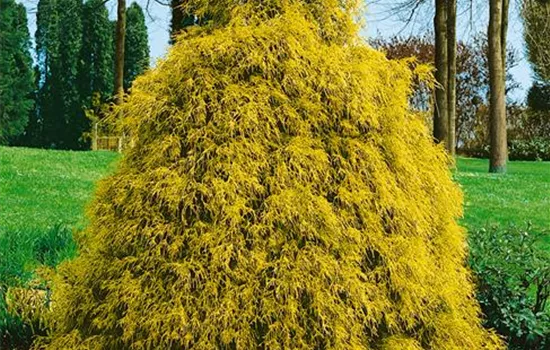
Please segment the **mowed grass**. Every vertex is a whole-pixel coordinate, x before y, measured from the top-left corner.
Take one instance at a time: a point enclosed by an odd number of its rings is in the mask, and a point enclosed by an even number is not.
[[[60,223],[73,227],[82,225],[84,207],[93,194],[96,182],[110,172],[114,167],[118,155],[111,152],[78,152],[0,147],[0,233],[21,230],[44,230]]]
[[[464,215],[463,224],[471,229],[493,224],[507,225],[511,224],[520,225],[529,222],[540,229],[550,229],[550,162],[508,162],[508,174],[488,174],[488,161],[480,159],[458,158],[455,176],[464,191]]]

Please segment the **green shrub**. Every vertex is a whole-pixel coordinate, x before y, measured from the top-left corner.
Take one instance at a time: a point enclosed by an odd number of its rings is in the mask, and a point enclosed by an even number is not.
[[[539,139],[519,140],[513,140],[509,142],[509,156],[510,160],[549,161],[550,161],[550,139],[545,139],[537,138]]]
[[[536,139],[524,139],[508,140],[508,156],[510,160],[535,161],[550,161],[550,139],[534,138]],[[488,158],[490,154],[490,147],[487,145],[483,147],[476,149],[460,150],[460,154],[464,156],[476,158]]]
[[[477,286],[477,296],[486,317],[486,325],[495,329],[508,340],[510,349],[524,350],[547,349],[550,345],[550,255],[540,247],[542,235],[530,227],[523,229],[512,227],[505,229],[495,227],[488,229],[483,229],[473,232],[470,237],[470,264],[476,276]]]
[[[8,295],[10,290],[31,288],[37,290],[47,289],[46,285],[37,278],[36,269],[42,267],[54,267],[63,260],[76,256],[76,246],[73,240],[71,230],[64,225],[58,224],[45,230],[37,229],[24,229],[12,232],[0,232],[0,349],[24,349],[29,347],[34,336],[44,334],[43,326],[35,319],[28,319],[10,309],[8,305]]]

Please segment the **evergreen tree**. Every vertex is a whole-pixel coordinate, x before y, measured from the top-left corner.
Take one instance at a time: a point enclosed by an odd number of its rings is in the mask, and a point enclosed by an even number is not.
[[[105,103],[112,98],[114,77],[114,42],[112,24],[108,16],[108,11],[103,0],[89,0],[83,5],[82,18],[82,29],[83,27],[81,56],[79,70],[79,92],[82,105],[86,109],[92,109],[94,103]],[[88,118],[79,118],[78,133],[81,134],[90,130],[90,122]],[[81,148],[86,145],[81,141]]]
[[[82,124],[85,122],[86,118],[82,111],[83,105],[79,92],[78,75],[82,41],[82,0],[58,0],[60,19],[60,50],[59,54],[61,71],[58,74],[57,79],[60,84],[61,110],[64,133],[61,136],[61,142],[60,147],[67,149],[80,149],[87,145],[80,140],[82,133]]]
[[[59,40],[58,36],[59,32],[58,26],[59,22],[57,7],[57,0],[39,0],[37,8],[37,26],[35,35],[36,49],[37,65],[39,89],[37,99],[37,124],[41,125],[41,141],[42,146],[48,146],[55,140],[55,133],[61,131],[58,125],[59,115],[56,115],[56,105],[54,101],[54,96],[56,95],[53,72],[59,72]]]
[[[44,146],[48,147],[68,149],[76,149],[84,147],[80,140],[81,134],[81,126],[85,117],[82,111],[82,105],[79,92],[79,62],[81,55],[82,33],[82,25],[81,18],[82,4],[81,0],[40,0],[38,6],[36,39],[38,64],[40,73],[40,85],[38,114],[43,126],[43,132]]]
[[[124,89],[128,91],[136,77],[144,72],[149,68],[150,60],[150,55],[148,43],[148,36],[144,13],[142,9],[138,4],[133,2],[127,10],[126,17],[126,31],[125,46],[124,69]]]
[[[26,8],[21,4],[16,4],[14,0],[0,0],[0,144],[6,144],[23,133],[28,122],[29,115],[33,106],[32,93],[34,89],[33,79],[32,60],[30,54],[30,38],[27,25]]]
[[[114,45],[112,24],[109,18],[108,11],[103,0],[89,0],[83,5],[82,20],[82,46],[79,70],[80,75],[79,80],[81,98],[89,106],[93,94],[98,93],[103,103],[112,97],[113,87],[113,75]]]
[[[409,109],[408,97],[413,79],[407,61],[388,61],[383,54],[361,43],[354,19],[360,2],[353,0],[272,0],[189,0],[185,5],[212,16],[212,26],[199,27],[178,38],[167,59],[136,81],[128,98],[117,110],[133,140],[115,173],[102,182],[91,208],[90,225],[82,237],[81,255],[60,267],[53,294],[53,330],[44,345],[49,349],[305,349],[455,350],[462,349],[502,349],[499,338],[482,327],[470,273],[465,264],[465,236],[457,221],[462,213],[460,189],[452,180],[446,151],[434,144],[423,120]]]

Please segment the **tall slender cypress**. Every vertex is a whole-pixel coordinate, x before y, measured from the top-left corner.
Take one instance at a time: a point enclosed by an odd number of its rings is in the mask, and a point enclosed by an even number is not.
[[[82,42],[81,57],[79,69],[79,83],[81,98],[88,106],[92,96],[95,92],[99,94],[102,102],[106,101],[112,96],[114,68],[113,62],[114,58],[114,41],[112,27],[109,17],[108,11],[103,0],[89,0],[83,5],[82,18]]]
[[[81,0],[40,0],[38,5],[36,38],[38,69],[40,73],[40,90],[38,100],[39,105],[38,109],[39,117],[43,125],[43,146],[52,148],[71,149],[82,148],[80,126],[84,117],[82,113],[82,104],[80,99],[78,79],[79,63],[81,53],[82,33],[82,25],[81,18],[82,4]]]
[[[58,63],[59,52],[58,25],[57,0],[39,0],[37,7],[36,21],[37,25],[35,35],[38,82],[37,105],[37,124],[41,125],[41,135],[40,146],[48,146],[52,140],[50,136],[56,129],[54,116],[54,109],[53,96],[55,96],[52,71],[60,71],[55,67]]]
[[[57,73],[56,80],[59,84],[59,99],[61,112],[59,117],[62,127],[62,135],[57,135],[59,139],[59,148],[70,149],[78,149],[83,147],[81,136],[81,126],[85,117],[82,112],[82,103],[80,97],[78,86],[78,78],[79,64],[82,42],[82,0],[58,0],[60,19],[59,32],[60,46],[59,64],[60,71]]]
[[[139,4],[133,2],[127,10],[126,19],[126,30],[124,66],[124,89],[128,91],[136,77],[149,68],[150,62],[150,53],[148,43],[148,36],[144,13]]]
[[[114,41],[112,25],[110,20],[108,11],[103,0],[89,0],[84,3],[82,13],[82,44],[78,78],[79,82],[79,93],[82,106],[76,127],[76,131],[81,135],[91,130],[90,119],[86,116],[85,110],[90,109],[97,108],[96,103],[106,103],[111,100],[113,92],[114,72]],[[79,143],[80,148],[88,148],[88,143],[89,139],[81,139]]]
[[[33,87],[33,81],[32,60],[30,54],[30,38],[27,26],[26,8],[12,0],[0,0],[0,144],[5,144],[22,134],[28,121],[29,114],[33,105],[32,95]]]

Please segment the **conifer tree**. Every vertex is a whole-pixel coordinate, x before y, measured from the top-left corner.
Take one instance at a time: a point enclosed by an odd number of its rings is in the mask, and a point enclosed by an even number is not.
[[[129,98],[120,107],[125,129],[134,139],[115,173],[102,182],[90,210],[90,225],[81,236],[81,256],[60,267],[53,294],[52,335],[38,345],[51,349],[436,349],[502,349],[499,339],[482,327],[469,271],[464,265],[465,249],[464,231],[456,223],[462,212],[460,190],[452,181],[444,149],[435,146],[422,119],[409,110],[412,75],[407,62],[389,60],[360,41],[353,19],[359,4],[356,0],[272,1],[190,0],[187,5],[199,14],[210,13],[213,24],[180,35],[165,61],[135,81]]]
[[[16,4],[14,0],[0,0],[0,144],[6,144],[23,133],[28,121],[29,114],[33,106],[32,94],[33,90],[33,81],[32,60],[30,54],[30,38],[27,26],[26,8],[21,4]]]
[[[57,110],[61,115],[62,134],[57,136],[61,142],[58,147],[68,149],[80,149],[86,145],[81,142],[82,130],[81,126],[86,118],[82,112],[83,105],[80,97],[78,79],[79,64],[82,42],[82,0],[57,0],[59,8],[59,38],[60,42],[59,47],[59,57],[61,70],[57,73],[56,80],[59,84],[60,99],[60,103],[61,110]]]
[[[57,0],[39,0],[37,7],[35,40],[37,64],[36,71],[38,74],[37,112],[37,119],[35,124],[40,126],[40,144],[47,147],[52,140],[49,134],[56,129],[55,124],[57,118],[54,117],[55,105],[53,99],[55,94],[53,81],[54,79],[52,72],[59,71],[58,64],[59,49],[58,28],[58,16],[56,4]]]
[[[82,112],[82,104],[80,99],[78,75],[82,41],[82,25],[81,18],[82,4],[81,0],[40,0],[38,5],[36,42],[37,46],[37,53],[41,82],[38,111],[43,124],[44,146],[49,147],[67,149],[75,149],[82,148],[81,137],[81,126],[85,117]]]
[[[93,103],[106,103],[111,97],[113,92],[114,72],[114,49],[112,23],[109,19],[108,11],[103,0],[89,0],[83,5],[82,16],[82,41],[81,56],[79,64],[78,76],[79,82],[79,93],[82,107],[76,127],[76,133],[80,135],[89,131],[91,127],[89,119],[85,117],[85,110],[96,107]],[[80,140],[79,144],[81,148],[88,148],[86,140]]]
[[[113,89],[114,61],[114,49],[112,23],[109,19],[108,11],[103,0],[89,0],[83,5],[82,20],[82,44],[80,65],[79,70],[80,76],[79,78],[81,98],[86,101],[88,106],[93,94],[97,93],[101,96],[101,101],[104,102],[112,96]]]
[[[15,141],[15,145],[19,146],[34,147],[41,147],[43,144],[42,122],[39,115],[38,110],[40,86],[40,72],[37,65],[33,65],[34,81],[33,90],[31,94],[31,97],[33,101],[33,107],[30,109],[28,121],[24,134]]]
[[[140,5],[133,2],[126,12],[126,29],[124,67],[124,88],[127,92],[136,77],[146,71],[149,67],[150,61],[150,57],[147,28],[143,11]]]

